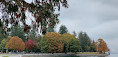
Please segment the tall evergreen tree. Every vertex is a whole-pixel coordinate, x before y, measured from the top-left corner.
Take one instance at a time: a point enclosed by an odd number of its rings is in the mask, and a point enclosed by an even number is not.
[[[75,31],[74,32],[73,30],[73,34],[76,38],[77,34]]]
[[[8,34],[8,32],[7,34],[4,30],[3,32],[3,29],[0,28],[0,42],[5,38],[7,38]]]
[[[93,40],[91,45],[90,48],[91,53],[92,52],[96,52],[96,50],[95,41]]]
[[[24,42],[26,39],[24,29],[19,25],[12,27],[11,30],[11,36],[18,36],[20,39],[21,37]]]
[[[60,34],[68,33],[68,31],[65,25],[61,25],[59,31]]]
[[[82,52],[86,52],[90,50],[91,42],[91,40],[88,35],[84,32],[80,32],[79,35],[80,44],[82,49]]]
[[[47,30],[47,32],[55,32],[54,29],[54,27],[48,27]]]
[[[38,42],[40,39],[40,35],[36,34],[39,32],[36,32],[35,28],[32,28],[29,32],[27,36],[27,40],[30,39],[34,40]]]

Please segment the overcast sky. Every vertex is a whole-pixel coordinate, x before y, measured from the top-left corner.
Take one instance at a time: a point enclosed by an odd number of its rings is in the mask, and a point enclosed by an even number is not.
[[[94,39],[95,41],[99,38],[103,38],[107,43],[111,50],[111,53],[118,53],[118,43],[117,45],[118,41],[118,0],[70,0],[68,1],[69,3],[69,8],[65,9],[67,8],[61,8],[60,15],[59,20],[60,18],[60,23],[57,27],[57,31],[59,28],[59,27],[61,24],[66,25],[66,26],[68,29],[71,34],[72,32],[73,31],[79,32],[82,31],[87,32],[87,34],[92,38],[90,39]]]
[[[60,18],[60,22],[57,26],[56,29],[57,33],[61,24],[66,25],[66,26],[71,34],[74,31],[78,32],[77,33],[82,31],[87,32],[87,33],[91,38],[91,39],[96,41],[96,40],[100,38],[104,39],[108,45],[108,46],[111,50],[111,53],[118,53],[118,44],[117,46],[118,40],[118,0],[68,0],[69,6],[69,8],[61,8],[60,15],[59,20]],[[31,2],[31,0],[30,1],[28,0],[25,1]]]
[[[60,18],[60,22],[57,26],[56,29],[58,32],[60,25],[64,24],[62,25],[65,25],[68,29],[71,34],[74,31],[78,32],[77,33],[81,31],[87,32],[87,33],[91,38],[91,39],[96,41],[97,39],[101,38],[105,40],[108,45],[109,48],[110,46],[111,52],[112,53],[118,53],[118,43],[117,45],[118,41],[118,0],[68,0],[69,6],[69,8],[61,8],[60,15],[59,20]],[[33,0],[25,0],[30,3]],[[1,12],[0,14],[1,16]]]

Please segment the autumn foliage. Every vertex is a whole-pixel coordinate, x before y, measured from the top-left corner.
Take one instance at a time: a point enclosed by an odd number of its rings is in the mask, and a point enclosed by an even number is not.
[[[7,50],[8,49],[12,49],[20,51],[23,51],[25,48],[25,44],[22,40],[22,39],[16,36],[12,37],[11,38],[6,45]]]
[[[0,0],[0,4],[1,2],[0,6],[1,5],[4,5],[3,9],[0,11],[7,13],[2,16],[3,21],[0,22],[4,22],[4,29],[8,29],[8,25],[9,23],[13,25],[10,26],[14,26],[16,25],[20,22],[22,23],[23,26],[24,24],[24,31],[27,32],[28,32],[28,31],[31,27],[36,29],[38,31],[39,26],[41,28],[39,29],[43,32],[41,33],[45,33],[46,31],[47,26],[49,27],[53,27],[59,22],[58,18],[59,14],[54,13],[56,9],[60,10],[61,6],[68,8],[68,5],[67,0],[32,0],[32,2],[30,3],[28,3],[24,0]],[[26,19],[27,15],[25,13],[26,11],[30,12],[35,19],[33,20],[34,19],[30,19],[32,24],[33,25],[29,25],[25,22],[27,18]],[[19,18],[20,21],[18,21]],[[0,26],[2,26],[1,24]],[[12,3],[13,2],[15,3]]]
[[[30,51],[33,49],[37,49],[38,47],[38,46],[33,40],[29,39],[27,39],[29,40],[25,42],[26,48],[29,52]]]
[[[63,48],[64,44],[62,42],[61,34],[54,32],[50,32],[46,34],[42,37],[40,43],[42,53],[43,52],[57,53],[59,53],[63,51]]]
[[[108,48],[106,42],[102,39],[98,39],[97,43],[96,41],[95,44],[97,51],[102,52],[107,52],[108,50]]]
[[[75,36],[68,33],[64,33],[62,36],[63,41],[64,45],[65,49],[64,47],[64,52],[70,51],[69,50],[69,45],[72,39],[75,39]]]
[[[80,45],[79,38],[78,40],[75,36],[68,33],[64,33],[63,35],[62,33],[62,37],[64,45],[64,50],[62,51],[67,52],[76,52],[80,50]]]

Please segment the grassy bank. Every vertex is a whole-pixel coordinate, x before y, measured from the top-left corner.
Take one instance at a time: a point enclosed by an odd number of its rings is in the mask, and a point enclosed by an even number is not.
[[[101,54],[98,52],[79,52],[76,54]]]

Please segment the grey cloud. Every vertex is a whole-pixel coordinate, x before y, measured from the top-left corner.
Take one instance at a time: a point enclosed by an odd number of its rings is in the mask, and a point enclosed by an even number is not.
[[[99,39],[97,38],[102,38],[107,42],[109,47],[110,47],[112,53],[118,53],[116,50],[118,50],[118,46],[114,44],[117,43],[118,43],[118,37],[117,33],[118,34],[117,30],[118,28],[117,23],[118,25],[118,0],[69,0],[69,7],[68,9],[62,8],[61,9],[61,14],[59,18],[60,20],[60,24],[58,25],[57,26],[56,30],[58,31],[60,25],[62,24],[66,25],[68,29],[70,32],[71,33],[75,30],[77,32],[83,31],[87,32],[90,37],[95,40]]]
[[[62,24],[66,25],[70,33],[72,33],[72,31],[81,32],[79,31],[84,31],[88,33],[88,34],[91,38],[92,39],[97,40],[99,38],[103,38],[107,43],[110,48],[112,53],[118,53],[116,50],[118,50],[118,45],[115,44],[118,43],[118,37],[117,33],[118,34],[117,30],[118,28],[117,23],[118,25],[118,0],[68,0],[69,4],[69,8],[68,9],[66,8],[61,8],[60,14],[61,12],[61,14],[59,18],[60,19],[60,23],[56,26],[56,31],[58,32],[60,25]],[[29,0],[25,0],[30,2],[29,3],[33,0],[31,0],[29,1]]]

